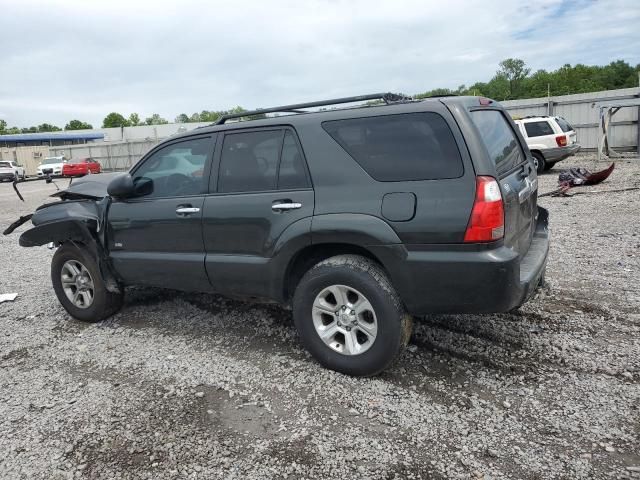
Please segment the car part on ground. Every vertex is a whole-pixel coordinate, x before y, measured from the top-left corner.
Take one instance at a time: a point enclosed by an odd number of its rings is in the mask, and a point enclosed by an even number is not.
[[[596,185],[604,181],[610,176],[614,169],[616,163],[612,163],[609,167],[597,172],[592,172],[582,167],[574,167],[559,174],[558,183],[558,189],[539,195],[540,197],[545,196],[572,196],[568,193],[571,188],[578,186]]]

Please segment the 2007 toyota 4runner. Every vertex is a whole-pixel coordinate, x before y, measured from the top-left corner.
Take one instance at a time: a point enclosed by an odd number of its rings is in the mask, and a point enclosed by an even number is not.
[[[53,243],[57,248],[51,266],[52,285],[60,302],[75,319],[98,322],[119,310],[126,285],[149,285],[189,291],[212,292],[274,301],[292,307],[294,321],[303,344],[323,366],[352,375],[374,375],[393,363],[409,340],[413,316],[440,312],[481,313],[510,311],[525,302],[543,279],[548,251],[547,211],[537,206],[537,178],[532,158],[518,129],[498,103],[482,97],[442,97],[417,101],[388,93],[271,108],[224,117],[215,124],[171,137],[154,147],[127,173],[92,175],[55,194],[62,200],[41,207],[31,216],[34,227],[19,236],[22,247]],[[308,108],[357,102],[379,100],[369,105],[309,112]],[[5,234],[29,219],[29,215],[14,223]]]

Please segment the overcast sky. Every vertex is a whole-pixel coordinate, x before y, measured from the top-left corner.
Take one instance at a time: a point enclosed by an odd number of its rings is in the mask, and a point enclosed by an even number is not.
[[[533,69],[554,69],[566,63],[605,64],[617,58],[640,64],[640,1],[636,0],[547,0],[520,2],[505,0],[460,1],[340,0],[308,1],[246,0],[206,1],[69,0],[65,1],[0,0],[0,116],[11,126],[23,127],[45,122],[62,125],[75,118],[100,126],[105,115],[113,110],[126,115],[135,111],[143,118],[155,112],[172,121],[178,113],[226,109],[239,105],[250,108],[381,91],[416,93],[439,87],[452,87],[490,79],[502,59],[520,57]]]

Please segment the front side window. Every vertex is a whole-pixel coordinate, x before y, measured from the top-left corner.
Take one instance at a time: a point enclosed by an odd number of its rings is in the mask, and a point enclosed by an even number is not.
[[[526,133],[528,137],[536,137],[549,135],[553,135],[554,133],[553,129],[548,121],[537,121],[535,122],[530,122],[524,123]]]
[[[502,113],[496,110],[478,110],[471,112],[471,116],[487,149],[490,158],[495,165],[497,174],[500,175],[509,171],[524,161],[525,157],[513,130]]]
[[[169,145],[154,152],[133,174],[134,185],[139,196],[154,197],[166,197],[196,195],[202,193],[205,186],[204,175],[205,164],[210,153],[210,138],[198,138]]]
[[[433,112],[415,113],[350,119],[322,122],[323,129],[352,156],[370,176],[379,181],[403,181],[457,178],[463,174],[463,163],[452,132],[443,117]]]

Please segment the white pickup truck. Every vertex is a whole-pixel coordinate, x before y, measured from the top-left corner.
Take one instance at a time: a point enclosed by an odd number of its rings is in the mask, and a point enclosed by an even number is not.
[[[25,180],[26,176],[24,167],[18,164],[14,161],[10,161],[0,160],[0,181],[11,180],[9,181],[18,180]]]

